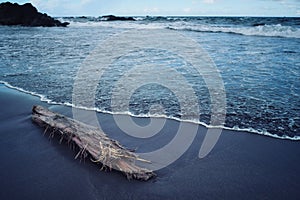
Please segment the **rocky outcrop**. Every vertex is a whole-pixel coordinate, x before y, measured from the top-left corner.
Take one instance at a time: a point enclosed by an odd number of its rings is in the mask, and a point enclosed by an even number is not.
[[[136,20],[132,17],[120,17],[112,15],[105,15],[107,16],[102,16],[102,18],[100,19],[107,21],[134,21]]]
[[[39,12],[38,11],[32,4],[28,3],[21,5],[14,3],[7,2],[5,3],[1,3],[0,6],[0,25],[11,25],[32,26],[42,26],[47,27],[60,26],[65,27],[70,23],[66,22],[63,23],[58,20],[56,20],[46,14],[43,14]]]

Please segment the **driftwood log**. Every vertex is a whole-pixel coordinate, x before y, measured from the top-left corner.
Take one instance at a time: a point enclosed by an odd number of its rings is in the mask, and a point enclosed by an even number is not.
[[[41,126],[45,128],[45,132],[49,131],[53,134],[58,134],[61,136],[61,140],[65,139],[74,143],[78,146],[80,150],[75,158],[76,158],[80,155],[86,156],[90,154],[92,162],[101,163],[103,168],[114,169],[123,172],[129,179],[132,178],[143,180],[147,180],[156,175],[153,171],[137,166],[135,161],[150,162],[140,158],[134,153],[126,149],[115,140],[111,139],[104,133],[95,127],[93,127],[49,110],[41,106],[33,106],[32,113],[32,120]]]

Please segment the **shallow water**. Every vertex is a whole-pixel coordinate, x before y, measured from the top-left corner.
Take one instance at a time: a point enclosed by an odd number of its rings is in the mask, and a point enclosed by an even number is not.
[[[72,21],[69,28],[54,28],[0,27],[0,80],[16,88],[41,96],[49,102],[72,105],[72,99],[73,85],[78,71],[85,59],[96,47],[107,39],[125,30],[151,29],[160,30],[172,30],[196,41],[210,56],[220,73],[226,91],[226,115],[225,128],[243,129],[258,133],[279,136],[283,138],[297,139],[300,134],[300,50],[299,18],[221,18],[161,18],[157,19],[141,18],[135,22],[104,22],[94,18],[88,19],[62,19]],[[198,123],[210,124],[211,114],[211,101],[208,89],[203,78],[197,74],[193,67],[183,59],[167,51],[159,49],[152,49],[135,52],[125,55],[116,60],[105,72],[98,84],[95,99],[95,110],[115,113],[111,106],[111,94],[116,83],[131,69],[135,67],[141,67],[139,73],[130,73],[131,80],[135,80],[148,70],[143,63],[153,63],[158,66],[176,70],[187,80],[197,97],[201,113],[194,113],[192,104],[188,107],[191,114],[188,120]],[[170,89],[157,84],[145,84],[138,88],[129,99],[129,107],[125,104],[118,104],[117,112],[140,116],[163,116],[180,120],[182,116],[178,98]],[[160,72],[178,88],[184,87],[180,81],[161,70]],[[189,95],[180,101],[189,102]],[[87,85],[81,84],[82,90],[86,89]],[[155,41],[154,39],[145,37],[145,40]],[[155,107],[157,103],[165,109]]]

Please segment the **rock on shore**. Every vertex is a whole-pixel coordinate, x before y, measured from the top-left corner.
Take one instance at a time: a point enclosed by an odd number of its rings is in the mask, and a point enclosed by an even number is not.
[[[58,26],[65,27],[70,23],[66,22],[63,23],[45,14],[40,13],[32,4],[28,3],[21,5],[14,3],[7,2],[5,3],[1,3],[0,6],[0,25],[11,25],[32,26],[40,26],[49,27]]]

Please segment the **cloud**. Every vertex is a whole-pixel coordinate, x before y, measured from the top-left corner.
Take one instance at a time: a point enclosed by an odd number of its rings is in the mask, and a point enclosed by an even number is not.
[[[198,5],[202,3],[207,4],[213,4],[217,1],[215,0],[192,0],[191,3],[193,5]]]
[[[211,4],[215,3],[215,0],[203,0],[203,3],[207,4]]]
[[[157,13],[161,10],[159,8],[155,7],[153,8],[144,8],[143,12],[144,11],[146,13]]]
[[[35,6],[36,6],[39,11],[44,12],[45,12],[51,15],[54,13],[56,13],[56,15],[71,15],[85,13],[85,8],[95,2],[95,0],[30,0],[31,3]]]
[[[93,0],[80,0],[80,4],[84,5],[85,4],[91,3]]]
[[[31,3],[39,9],[44,10],[51,10],[58,6],[60,1],[58,0],[30,0]]]
[[[187,13],[191,12],[191,8],[185,8],[184,7],[183,12]]]

